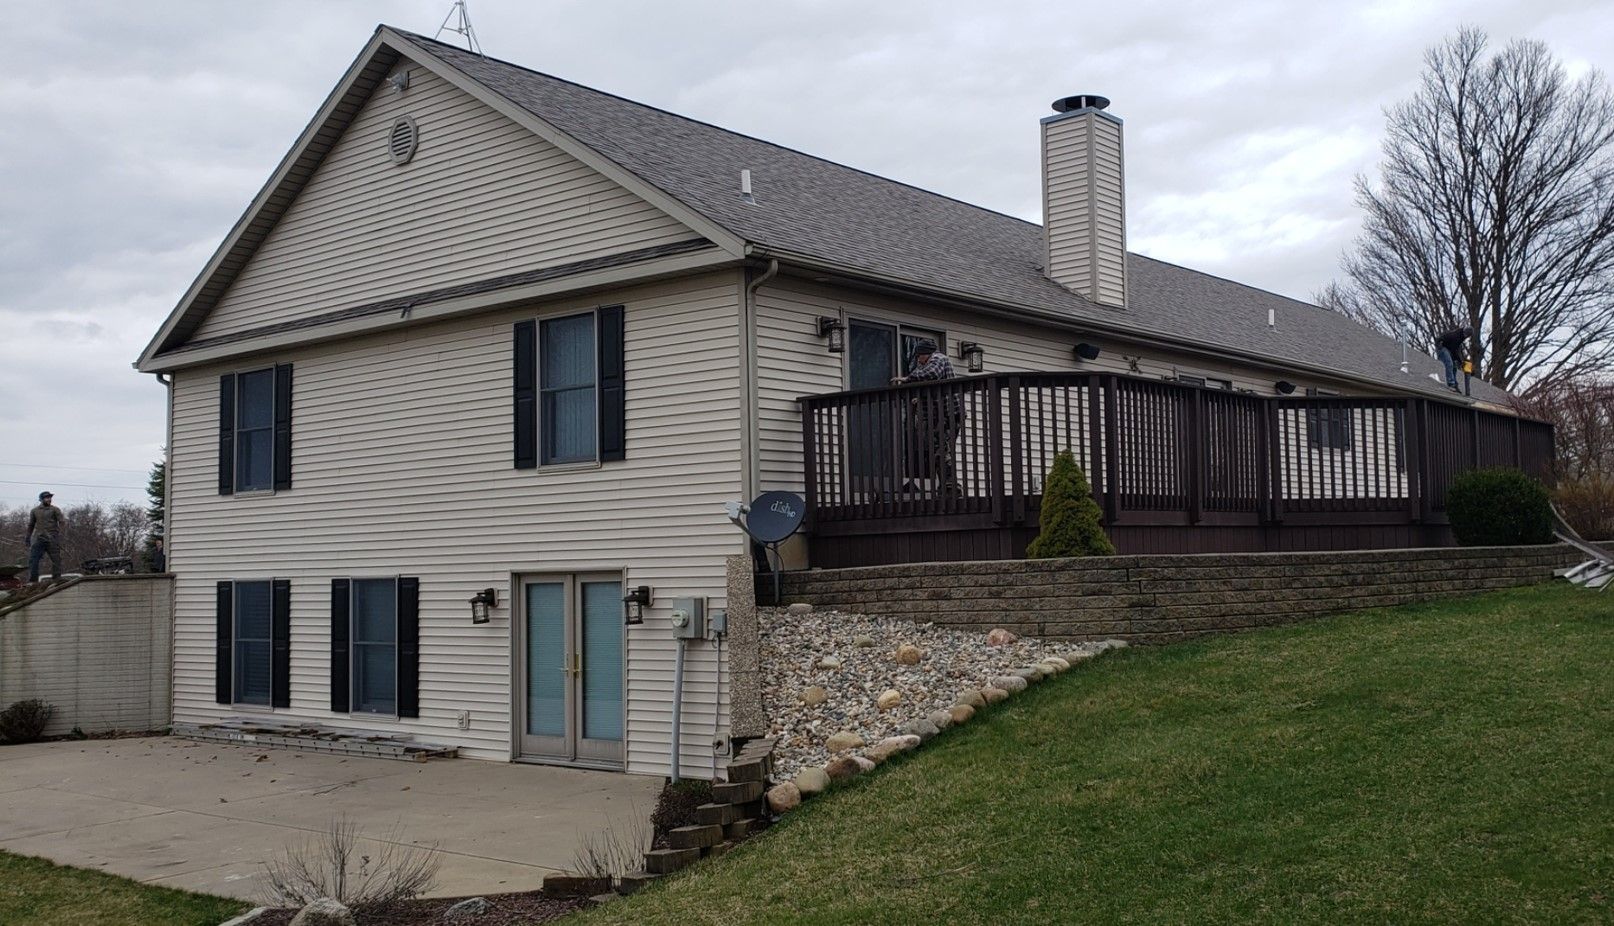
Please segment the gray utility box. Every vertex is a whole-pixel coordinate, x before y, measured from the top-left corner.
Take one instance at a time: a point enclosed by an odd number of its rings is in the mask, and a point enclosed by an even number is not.
[[[705,635],[705,600],[696,598],[674,599],[671,620],[674,638],[691,639],[702,639]]]

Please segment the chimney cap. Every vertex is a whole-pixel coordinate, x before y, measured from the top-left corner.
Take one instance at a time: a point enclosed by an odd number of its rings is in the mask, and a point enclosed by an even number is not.
[[[1111,101],[1106,97],[1095,94],[1078,94],[1059,99],[1053,102],[1052,107],[1057,113],[1065,113],[1088,108],[1103,110],[1107,109]]]

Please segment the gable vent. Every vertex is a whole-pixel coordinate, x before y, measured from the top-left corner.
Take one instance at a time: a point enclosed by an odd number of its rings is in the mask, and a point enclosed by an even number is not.
[[[390,158],[396,164],[402,165],[410,161],[416,152],[418,145],[418,126],[411,116],[401,116],[393,123],[388,135],[387,147]]]

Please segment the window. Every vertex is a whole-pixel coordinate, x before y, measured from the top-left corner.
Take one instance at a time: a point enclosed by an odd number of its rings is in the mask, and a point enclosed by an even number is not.
[[[282,365],[239,373],[224,374],[220,379],[218,480],[220,494],[290,489],[291,483],[291,365]]]
[[[237,379],[236,444],[236,491],[270,490],[273,486],[274,377],[272,368],[240,374]]]
[[[849,388],[855,389],[887,386],[893,377],[905,375],[911,372],[918,342],[924,339],[934,340],[944,355],[946,351],[946,333],[909,326],[900,326],[853,319],[850,324],[850,357],[848,365]]]
[[[597,452],[597,395],[595,319],[594,313],[542,320],[539,333],[539,406],[542,464],[594,462]]]
[[[397,579],[354,579],[351,585],[352,712],[397,715],[398,645],[398,598]]]
[[[263,580],[234,582],[234,597],[233,704],[271,706],[273,667],[273,642],[271,582]]]
[[[1230,380],[1187,374],[1178,374],[1175,381],[1181,384],[1227,391],[1233,391],[1233,385]]]
[[[1311,446],[1321,449],[1333,449],[1349,451],[1353,443],[1353,429],[1350,408],[1323,406],[1306,408],[1308,439]],[[1337,396],[1338,392],[1308,387],[1307,395],[1313,397],[1326,397]]]

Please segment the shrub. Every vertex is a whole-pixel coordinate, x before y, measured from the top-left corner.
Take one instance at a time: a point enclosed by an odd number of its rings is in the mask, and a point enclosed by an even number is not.
[[[1113,555],[1116,551],[1101,525],[1101,512],[1092,497],[1091,485],[1069,450],[1057,453],[1046,480],[1040,516],[1041,525],[1039,534],[1028,547],[1026,556],[1033,559]]]
[[[0,743],[25,743],[37,740],[42,736],[54,712],[53,706],[40,699],[16,701],[0,713]]]
[[[1493,546],[1549,543],[1553,541],[1553,519],[1548,492],[1542,484],[1514,468],[1491,468],[1463,472],[1455,477],[1447,493],[1447,511],[1453,532],[1459,544],[1466,546]]]
[[[677,782],[669,782],[663,789],[658,798],[657,805],[651,817],[655,837],[659,843],[671,829],[697,824],[695,810],[699,805],[712,802],[712,789],[710,780],[682,779]]]
[[[1584,538],[1590,540],[1614,540],[1614,477],[1593,474],[1579,479],[1560,481],[1553,493],[1553,500],[1564,520]]]
[[[406,845],[399,830],[381,836],[373,854],[361,854],[359,828],[344,817],[333,821],[326,833],[297,847],[288,847],[264,865],[271,902],[300,908],[323,896],[340,902],[357,912],[415,898],[431,889],[442,863],[436,845]]]

